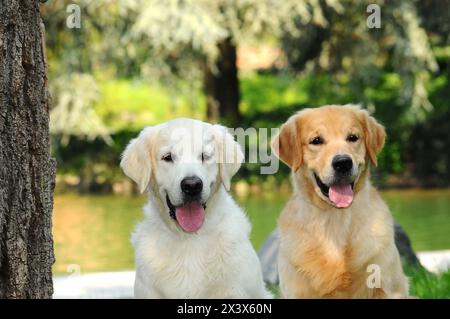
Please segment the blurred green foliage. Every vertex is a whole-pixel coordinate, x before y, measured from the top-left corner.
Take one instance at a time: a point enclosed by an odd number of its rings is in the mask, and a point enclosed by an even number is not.
[[[94,106],[96,112],[102,119],[105,124],[115,132],[126,130],[140,131],[145,125],[154,125],[178,116],[188,115],[194,117],[202,117],[205,112],[201,105],[204,105],[203,98],[200,91],[191,91],[188,93],[182,92],[174,97],[165,86],[158,85],[150,86],[145,82],[138,80],[115,80],[107,79],[98,82],[103,93],[101,97]],[[184,83],[184,87],[188,88],[188,83]]]
[[[89,140],[74,136],[67,145],[54,147],[59,164],[59,172],[83,175],[86,168],[90,167],[86,174],[92,185],[87,190],[96,190],[101,183],[110,184],[115,181],[119,181],[123,176],[118,166],[120,154],[131,138],[135,137],[144,126],[156,124],[178,116],[186,116],[204,119],[204,114],[201,110],[190,105],[189,98],[181,95],[176,104],[170,97],[170,93],[163,87],[150,87],[138,81],[128,80],[109,80],[100,82],[101,98],[94,104],[94,110],[105,124],[112,130],[111,138],[114,144],[108,145],[100,138]],[[408,163],[414,163],[417,176],[423,177],[423,186],[445,186],[448,182],[448,151],[450,144],[448,131],[449,113],[445,107],[437,108],[429,116],[428,120],[413,124],[406,119],[409,107],[399,103],[398,94],[400,83],[397,74],[386,72],[379,82],[368,90],[376,105],[375,117],[386,126],[388,137],[385,147],[379,157],[379,165],[375,177],[381,185],[386,185],[386,175],[404,173]],[[279,127],[287,118],[302,108],[334,103],[339,104],[352,103],[355,98],[347,80],[337,80],[326,74],[319,74],[314,77],[304,76],[250,73],[241,76],[241,89],[242,93],[241,108],[243,119],[239,126],[244,128],[253,127],[258,128],[262,127],[273,128]],[[287,180],[289,170],[283,165],[275,176],[259,175],[260,164],[246,164],[238,174],[250,183],[257,183],[268,180],[272,183],[280,183]],[[448,78],[439,77],[429,82],[429,96],[432,101],[444,100],[448,98]],[[251,143],[246,147],[252,147],[259,140],[251,138]],[[202,92],[196,91],[197,99],[202,100]],[[111,190],[108,185],[104,190]]]
[[[421,1],[380,1],[382,25],[381,29],[368,29],[366,7],[373,1],[339,0],[317,1],[313,0],[297,1],[210,0],[192,1],[117,0],[99,1],[80,0],[76,3],[81,7],[81,29],[68,29],[66,25],[66,7],[71,1],[50,1],[41,7],[46,27],[50,85],[53,98],[51,114],[52,149],[59,163],[59,173],[79,176],[82,190],[111,190],[111,183],[124,178],[118,167],[120,154],[128,141],[144,127],[182,116],[206,119],[207,109],[203,78],[206,63],[217,58],[217,44],[228,37],[238,49],[242,45],[253,47],[263,44],[275,46],[282,51],[285,59],[284,68],[239,73],[240,117],[238,125],[242,127],[277,127],[300,108],[331,104],[360,103],[387,127],[388,138],[374,176],[380,185],[402,185],[449,186],[449,133],[448,129],[450,90],[450,6],[437,0]],[[272,176],[259,175],[259,164],[247,164],[240,170],[241,177],[251,183],[265,182],[269,184],[285,182],[289,171],[283,164],[279,173]],[[250,148],[258,141],[252,138]]]

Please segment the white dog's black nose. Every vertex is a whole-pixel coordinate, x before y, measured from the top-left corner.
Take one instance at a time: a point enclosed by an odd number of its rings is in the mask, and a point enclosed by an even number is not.
[[[346,155],[335,155],[332,161],[332,166],[336,172],[340,173],[341,174],[345,174],[349,172],[352,168],[353,166],[353,162],[350,156]]]
[[[189,196],[195,196],[199,195],[202,191],[203,187],[203,183],[201,179],[195,176],[191,177],[188,177],[184,178],[181,182],[181,189],[183,193]]]

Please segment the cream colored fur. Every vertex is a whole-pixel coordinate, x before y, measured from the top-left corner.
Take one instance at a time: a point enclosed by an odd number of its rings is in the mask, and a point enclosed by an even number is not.
[[[132,238],[135,250],[136,266],[135,297],[140,298],[271,298],[270,293],[266,290],[262,277],[260,262],[249,240],[251,226],[244,213],[227,192],[231,178],[239,168],[244,157],[238,145],[223,127],[189,119],[178,119],[155,127],[147,128],[125,150],[121,164],[126,174],[138,184],[141,191],[145,191],[150,199],[144,210],[144,221],[137,226]],[[180,180],[193,174],[201,178],[205,186],[201,197],[207,204],[205,222],[196,233],[185,233],[170,216],[165,197],[169,196],[174,205],[181,203]],[[203,151],[222,160],[203,162],[199,159]],[[163,162],[160,158],[167,152],[172,152],[177,159],[172,163]]]

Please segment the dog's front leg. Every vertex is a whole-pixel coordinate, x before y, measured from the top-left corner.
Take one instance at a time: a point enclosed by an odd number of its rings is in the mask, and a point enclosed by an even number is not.
[[[134,297],[137,299],[163,299],[165,298],[163,294],[157,290],[151,282],[150,283],[147,277],[147,279],[142,276],[139,271],[137,271],[136,276],[134,288]]]
[[[365,284],[372,295],[373,298],[386,298],[390,299],[409,298],[409,286],[408,281],[403,272],[400,258],[400,256],[393,242],[392,244],[370,261],[367,267],[366,272],[367,279]]]

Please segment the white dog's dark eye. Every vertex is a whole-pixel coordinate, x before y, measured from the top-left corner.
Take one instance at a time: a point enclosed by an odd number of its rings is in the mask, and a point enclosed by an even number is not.
[[[166,154],[162,157],[163,162],[164,161],[167,162],[173,162],[172,154],[170,153]]]
[[[203,154],[202,152],[201,157],[202,162],[209,161],[207,160],[211,159],[211,155],[204,153]]]
[[[320,145],[324,143],[324,141],[322,137],[318,136],[316,137],[314,137],[311,141],[310,139],[310,144],[316,145]]]
[[[353,134],[350,134],[348,135],[346,140],[349,142],[354,142],[358,141],[359,137],[357,135]]]

